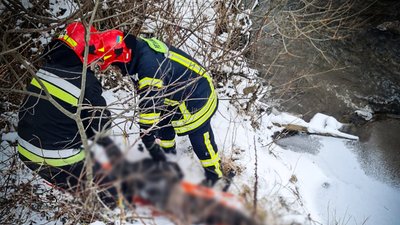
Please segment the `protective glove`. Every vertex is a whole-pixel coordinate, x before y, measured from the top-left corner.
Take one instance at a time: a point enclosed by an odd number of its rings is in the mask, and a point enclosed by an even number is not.
[[[151,156],[154,161],[166,161],[166,157],[163,150],[159,145],[155,143],[154,143],[150,146],[146,146],[146,147],[149,152]]]

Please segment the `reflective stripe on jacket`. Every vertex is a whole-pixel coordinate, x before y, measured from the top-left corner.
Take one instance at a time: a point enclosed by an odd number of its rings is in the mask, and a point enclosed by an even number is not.
[[[18,140],[18,152],[26,158],[35,163],[44,164],[52,166],[57,166],[57,167],[61,166],[70,165],[82,161],[85,157],[85,153],[82,148],[78,149],[53,149],[51,150],[39,148],[31,144],[27,141],[19,137]]]
[[[36,96],[51,97],[62,107],[71,113],[76,114],[79,97],[83,94],[81,90],[82,71],[83,66],[80,60],[70,48],[58,42],[52,42],[44,65],[37,71],[36,75],[27,86],[27,92],[36,93],[36,95],[27,95],[19,109],[18,134],[20,139],[18,149],[19,153],[32,162],[48,164],[54,166],[63,166],[73,164],[83,160],[85,155],[81,147],[81,139],[76,121],[67,116],[50,102],[45,98],[40,98]],[[102,95],[102,87],[92,71],[87,70],[83,106],[80,116],[82,120],[86,134],[90,138],[94,136],[94,132],[98,132],[102,131],[109,120],[110,112],[105,108],[106,102]],[[50,96],[46,96],[46,92],[50,94]]]
[[[175,110],[175,115],[171,123],[178,135],[184,135],[192,132],[203,125],[216,111],[218,100],[211,77],[207,71],[196,61],[191,57],[182,51],[174,47],[165,45],[164,43],[153,38],[149,39],[144,38],[136,40],[135,46],[129,46],[130,41],[127,42],[129,47],[134,48],[135,52],[128,74],[138,74],[138,86],[140,98],[139,105],[141,111],[139,117],[139,122],[142,128],[145,129],[155,125],[162,118],[164,114],[172,113],[171,110]],[[128,35],[127,38],[133,38]]]

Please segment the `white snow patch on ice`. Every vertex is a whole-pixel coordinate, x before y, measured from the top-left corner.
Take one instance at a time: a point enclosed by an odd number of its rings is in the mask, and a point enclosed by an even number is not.
[[[363,118],[367,121],[371,120],[373,117],[373,111],[370,109],[366,107],[367,108],[356,110],[355,112],[357,115]]]
[[[292,115],[288,113],[283,112],[278,115],[272,115],[270,119],[272,121],[270,122],[276,123],[282,125],[289,125],[289,124],[302,126],[304,127],[308,127],[309,124],[302,119],[296,116]]]
[[[345,219],[349,218],[352,224],[362,224],[366,219],[368,224],[394,225],[398,223],[398,212],[400,212],[400,191],[386,184],[380,182],[371,177],[367,176],[361,167],[356,156],[346,144],[346,141],[328,137],[321,137],[322,148],[317,156],[309,155],[305,156],[312,159],[316,170],[309,170],[302,179],[309,184],[313,182],[309,180],[317,178],[316,171],[321,171],[326,177],[324,183],[315,183],[319,186],[317,190],[312,192],[314,196],[310,196],[312,200],[318,206],[314,212],[318,212],[319,216],[324,219],[331,218],[331,220]],[[309,193],[307,189],[302,193]],[[327,221],[330,225],[334,221]]]
[[[271,118],[271,122],[278,124],[283,126],[292,125],[300,126],[306,129],[310,133],[328,135],[350,139],[354,140],[358,140],[357,136],[341,132],[339,129],[344,125],[337,121],[334,117],[330,116],[320,113],[314,115],[310,122],[306,122],[302,119],[290,114],[282,112],[284,113],[275,114]]]

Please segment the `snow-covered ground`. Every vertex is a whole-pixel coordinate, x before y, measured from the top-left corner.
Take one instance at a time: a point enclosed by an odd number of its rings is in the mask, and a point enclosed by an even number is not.
[[[222,161],[235,169],[237,174],[229,191],[241,196],[251,205],[254,203],[254,188],[257,184],[257,211],[267,224],[310,224],[339,225],[400,225],[400,190],[365,174],[353,150],[353,144],[358,140],[352,140],[314,135],[299,135],[286,138],[274,142],[272,135],[283,128],[272,124],[297,121],[310,132],[318,133],[325,132],[349,138],[357,139],[339,132],[336,119],[321,114],[309,123],[284,113],[278,115],[261,112],[257,115],[244,113],[237,104],[233,104],[227,99],[231,99],[228,91],[224,89],[227,85],[218,91],[221,98],[218,111],[211,121]],[[137,150],[138,139],[137,124],[125,119],[134,116],[134,109],[129,109],[130,103],[120,104],[126,100],[132,99],[132,90],[106,91],[104,95],[116,114],[121,113],[125,116],[115,121],[112,134],[131,160],[137,160],[149,155]],[[203,179],[202,167],[194,154],[190,149],[190,141],[185,137],[178,137],[177,142],[177,156],[169,156],[169,160],[177,162],[183,169],[186,179],[192,182],[198,182]],[[45,212],[21,205],[13,206],[14,214],[26,219],[23,224],[64,224],[59,220],[52,220],[52,216],[60,210],[59,206],[49,204]],[[206,32],[198,31],[205,40],[212,42],[205,34],[214,35],[215,12],[212,8],[213,0],[195,1],[203,7],[199,8],[191,0],[179,10],[187,18],[199,18],[193,15],[200,14],[212,21],[210,26],[205,27]],[[8,144],[15,142],[16,132],[4,133],[5,129],[1,128],[1,174],[0,185],[3,186],[10,162],[8,160],[16,150]],[[208,68],[207,59],[198,51],[198,37],[192,34],[181,47],[192,54],[200,54],[199,59]],[[228,65],[222,64],[221,69],[228,73],[242,72],[250,77],[251,70],[245,65]],[[25,168],[21,167],[13,175],[21,185],[35,176]],[[64,18],[75,10],[75,5],[69,6],[65,13],[60,16],[58,1],[49,1],[55,5],[49,9],[55,17]],[[155,217],[154,224],[174,224],[164,217]],[[197,27],[190,23],[197,20],[182,20],[180,27]],[[157,23],[148,20],[146,24],[150,31],[157,29]],[[115,220],[114,224],[120,224],[118,212],[108,212]],[[39,178],[35,183],[45,191],[50,190]],[[110,224],[110,220],[93,222],[92,225]],[[211,57],[217,58],[227,52],[216,51]],[[136,221],[128,221],[127,224],[146,224],[145,221]],[[140,215],[149,216],[145,209],[138,208]],[[232,86],[245,88],[251,85],[240,83]],[[8,114],[6,116],[15,122],[16,114]],[[44,35],[44,45],[51,35]],[[228,34],[224,33],[217,38],[224,39]],[[102,157],[100,150],[98,156]],[[40,197],[37,201],[44,200]]]
[[[216,114],[212,120],[212,124],[222,161],[228,164],[236,166],[237,174],[234,178],[230,191],[243,197],[249,203],[253,203],[253,194],[255,182],[257,183],[257,207],[259,215],[264,215],[267,224],[290,224],[294,221],[304,224],[366,224],[395,225],[399,224],[400,200],[400,190],[366,175],[361,167],[356,155],[353,150],[355,140],[304,134],[285,138],[277,141],[278,145],[273,142],[272,135],[281,128],[272,124],[271,118],[275,123],[278,116],[271,114],[258,115],[259,129],[253,129],[251,117],[238,111],[237,107],[226,100],[221,100]],[[186,179],[192,182],[199,182],[203,177],[202,167],[194,154],[190,149],[190,141],[185,137],[178,137],[177,148],[178,154],[169,156],[169,160],[176,161],[183,169]],[[114,126],[113,133],[114,137],[127,152],[129,159],[134,160],[146,157],[148,153],[137,151],[137,128],[135,124],[129,129],[130,122],[125,123],[123,118],[115,121],[119,126]],[[113,111],[118,114],[124,109],[128,109],[128,104],[115,104],[131,97],[131,92],[109,90],[103,94],[109,103],[116,106]],[[5,141],[15,142],[16,133],[2,133],[2,161],[12,150]],[[33,212],[33,216],[25,224],[32,220],[41,224],[45,221],[57,225],[56,221],[47,221],[45,216],[41,216]],[[165,217],[155,217],[155,224],[173,224]],[[24,170],[19,176],[30,178],[32,174]],[[127,138],[120,135],[124,131],[130,134]],[[132,116],[132,111],[126,111],[125,116]],[[147,215],[146,210],[140,209],[141,215]],[[144,224],[138,221],[127,224]],[[287,118],[287,114],[282,114],[282,120]],[[96,221],[96,225],[107,221]],[[118,212],[114,212],[114,216],[118,218]]]
[[[218,111],[212,120],[212,124],[222,161],[237,166],[237,174],[234,178],[230,191],[236,194],[244,196],[248,202],[253,202],[254,183],[257,182],[257,198],[259,215],[271,214],[266,220],[271,224],[289,224],[294,221],[304,224],[369,224],[394,225],[398,224],[400,208],[400,190],[366,175],[361,167],[356,155],[353,150],[354,144],[357,140],[303,134],[282,139],[278,141],[279,145],[273,144],[272,134],[282,129],[272,124],[278,120],[277,115],[267,114],[259,116],[260,129],[254,129],[251,124],[251,118],[238,112],[237,107],[225,100],[221,100]],[[193,182],[199,182],[203,178],[201,166],[193,152],[189,150],[191,145],[186,137],[179,137],[177,144],[178,155],[174,156],[169,156],[169,160],[176,161],[183,169],[186,179]],[[133,160],[144,157],[145,153],[140,152],[131,144],[138,139],[134,134],[130,141],[124,141],[126,146],[130,146],[129,158]],[[109,91],[105,95],[109,103],[122,100],[125,92],[121,91],[116,93]],[[329,133],[334,125],[332,123],[323,130],[323,126],[316,127],[314,119],[314,129],[318,129],[323,133]],[[282,112],[281,120],[287,119],[288,115]],[[122,130],[114,129],[114,136]],[[135,133],[135,127],[130,132]],[[318,118],[323,115],[319,113]],[[256,181],[256,172],[258,177]]]

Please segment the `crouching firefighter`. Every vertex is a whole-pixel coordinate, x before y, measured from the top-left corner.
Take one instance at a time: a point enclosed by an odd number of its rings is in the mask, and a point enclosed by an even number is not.
[[[114,206],[118,199],[117,190],[111,185],[119,176],[124,177],[141,167],[141,173],[145,172],[142,166],[125,161],[120,150],[109,137],[101,136],[109,127],[110,113],[106,108],[106,102],[102,95],[102,86],[90,69],[86,70],[85,92],[81,90],[85,43],[85,27],[78,21],[67,26],[63,34],[49,44],[43,56],[44,64],[38,71],[27,87],[30,94],[26,96],[20,108],[18,127],[18,147],[19,156],[30,169],[35,171],[43,178],[52,184],[65,190],[76,193],[82,190],[86,178],[85,173],[85,151],[82,147],[82,142],[76,121],[66,114],[76,115],[80,95],[84,95],[83,108],[80,115],[88,138],[94,140],[105,149],[111,165],[107,170],[96,161],[92,171],[95,183],[100,186],[101,190],[108,190],[100,193],[101,199],[110,206]],[[102,55],[102,44],[95,28],[90,27],[89,54],[87,58],[88,66]],[[135,191],[131,188],[138,185],[124,183],[123,188],[124,197],[131,197]],[[146,160],[147,167],[154,166]]]
[[[172,46],[168,46],[164,43],[154,38],[149,39],[136,37],[117,30],[109,30],[100,34],[105,48],[105,55],[102,62],[98,64],[100,70],[105,70],[111,64],[118,67],[124,75],[129,74],[136,85],[139,96],[139,119],[142,141],[153,159],[160,161],[166,160],[164,153],[176,153],[175,135],[188,135],[195,153],[199,159],[205,171],[205,179],[202,184],[209,186],[213,186],[217,180],[223,176],[220,164],[220,159],[210,123],[211,118],[217,109],[218,101],[211,76],[197,61],[181,50]],[[121,57],[125,60],[115,60]]]

